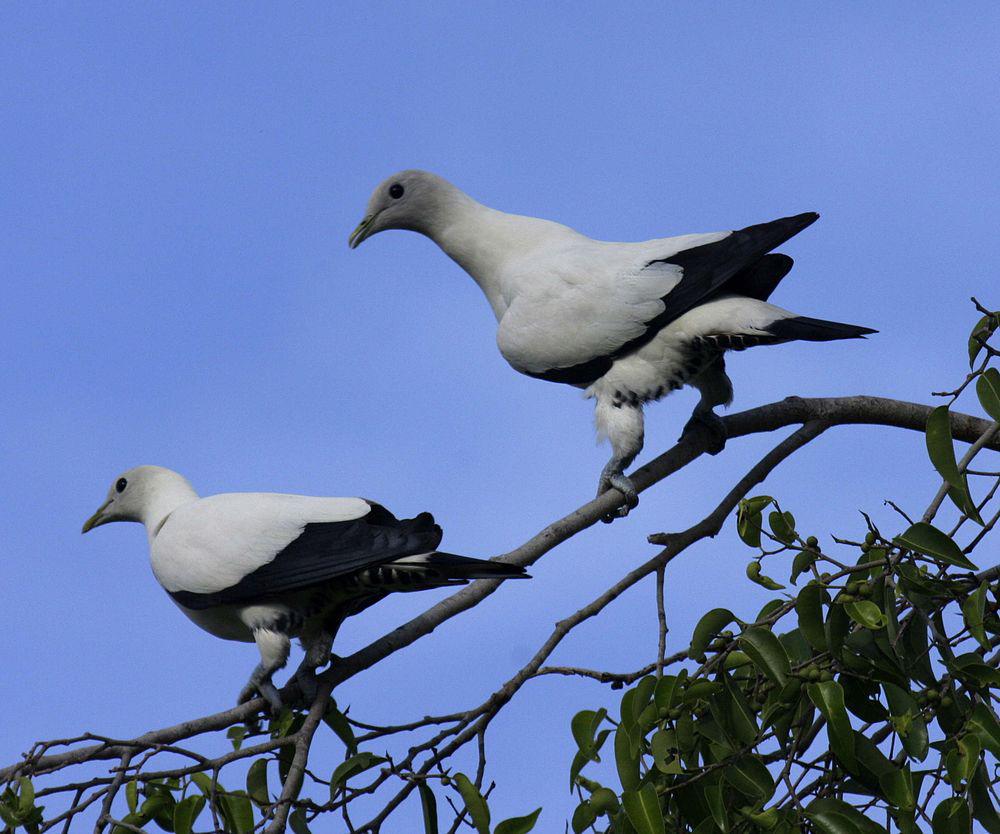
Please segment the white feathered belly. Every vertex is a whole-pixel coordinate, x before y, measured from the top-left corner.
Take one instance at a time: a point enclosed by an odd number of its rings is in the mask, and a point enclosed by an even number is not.
[[[776,320],[795,315],[764,302],[737,296],[724,296],[697,307],[683,315],[658,332],[650,341],[631,353],[615,359],[608,372],[586,389],[585,396],[620,403],[640,404],[658,399],[688,384],[728,349],[740,350],[769,335],[765,328]]]
[[[672,326],[660,331],[654,339],[633,353],[616,359],[607,373],[585,390],[585,395],[620,404],[628,403],[634,405],[657,400],[687,384],[713,361],[721,352],[700,347],[688,333],[673,332]]]

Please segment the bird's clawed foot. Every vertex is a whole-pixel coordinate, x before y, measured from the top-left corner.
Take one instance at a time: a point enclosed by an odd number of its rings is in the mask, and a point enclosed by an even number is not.
[[[260,679],[255,672],[241,691],[238,700],[238,705],[251,701],[259,695],[264,698],[268,705],[271,716],[276,716],[283,708],[282,698],[270,678]]]
[[[327,649],[319,664],[313,665],[309,655],[297,669],[293,678],[301,694],[302,707],[309,708],[315,703],[319,690],[318,670],[328,663],[332,666],[337,664],[341,660],[338,656],[331,653]]]
[[[639,503],[638,492],[631,480],[621,470],[610,470],[606,466],[599,480],[598,497],[609,490],[614,489],[619,491],[625,499],[624,504],[615,511],[601,518],[604,523],[610,523],[616,519],[626,517]]]
[[[691,433],[701,433],[705,439],[706,451],[712,455],[717,455],[724,449],[728,435],[723,420],[713,412],[709,410],[703,411],[696,409],[682,431],[681,442]]]

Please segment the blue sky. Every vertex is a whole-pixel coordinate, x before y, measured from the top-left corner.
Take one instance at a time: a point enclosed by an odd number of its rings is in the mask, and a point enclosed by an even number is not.
[[[186,621],[152,580],[140,527],[117,525],[80,538],[79,529],[119,470],[145,462],[175,467],[204,492],[263,490],[374,497],[402,514],[431,509],[446,529],[446,549],[487,557],[507,550],[589,498],[607,451],[593,441],[592,410],[576,390],[517,376],[495,351],[492,314],[475,285],[428,241],[409,233],[386,233],[351,253],[345,244],[374,185],[397,168],[427,167],[497,208],[557,219],[595,237],[626,240],[740,226],[810,209],[823,218],[785,248],[798,263],[773,300],[800,313],[876,326],[882,333],[866,342],[786,346],[742,353],[730,362],[738,409],[797,395],[873,393],[921,401],[961,380],[972,293],[997,306],[999,10],[996,5],[803,4],[467,4],[70,4],[0,6],[6,45],[0,56],[0,261],[6,281],[0,316],[0,455],[5,547],[0,569],[5,617],[0,759],[10,761],[34,741],[88,730],[123,737],[229,705],[256,660],[253,647],[216,641]],[[648,493],[631,519],[588,531],[544,558],[530,582],[513,584],[476,609],[343,687],[337,698],[363,720],[400,721],[474,705],[529,658],[557,620],[581,606],[652,551],[644,536],[700,519],[774,438],[741,440]],[[801,453],[766,484],[810,533],[850,532],[863,508],[886,520],[885,497],[917,508],[936,486],[919,435],[841,427]],[[497,817],[544,805],[545,830],[563,830],[572,713],[616,700],[596,685],[547,679],[530,683],[495,724],[488,743]],[[730,527],[671,566],[666,580],[671,651],[685,646],[695,619],[711,602],[751,614],[760,600],[742,576],[748,556]],[[651,660],[656,642],[652,585],[625,595],[560,649],[555,661],[623,670]],[[435,600],[428,594],[388,601],[344,626],[339,651],[355,649]],[[688,391],[648,409],[645,460],[674,441],[695,399]]]

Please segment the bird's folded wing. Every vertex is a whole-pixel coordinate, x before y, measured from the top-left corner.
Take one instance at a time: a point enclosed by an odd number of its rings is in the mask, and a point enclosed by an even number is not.
[[[326,499],[298,496],[244,495],[215,496],[195,503],[186,513],[179,509],[177,518],[169,517],[152,545],[153,569],[161,583],[177,602],[192,609],[227,604],[248,604],[312,586],[403,556],[434,551],[441,538],[441,531],[428,513],[400,521],[379,505],[359,499]]]
[[[518,292],[499,323],[498,344],[505,358],[517,369],[529,375],[568,384],[587,385],[606,373],[614,359],[641,346],[674,320],[719,293],[768,252],[814,221],[818,215],[805,214],[735,231],[669,238],[637,244],[607,244],[579,253],[567,252],[563,263],[551,262],[543,280],[526,275],[518,284]],[[766,279],[781,280],[777,260],[760,276],[752,276],[743,283],[754,284]],[[754,296],[763,288],[753,287]]]
[[[684,280],[682,266],[663,263],[648,269],[653,258],[670,256],[680,250],[718,240],[729,232],[693,235],[634,244],[622,244],[590,242],[579,249],[556,253],[541,264],[524,263],[523,275],[516,280],[517,292],[500,321],[497,339],[502,354],[516,369],[529,375],[565,383],[586,385],[605,373],[620,349],[648,332],[649,324],[664,312],[664,299]]]

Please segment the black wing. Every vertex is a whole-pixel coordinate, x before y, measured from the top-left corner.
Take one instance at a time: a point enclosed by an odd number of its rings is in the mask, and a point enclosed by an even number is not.
[[[811,212],[748,227],[736,231],[719,241],[685,250],[665,259],[651,261],[650,265],[658,263],[674,264],[682,267],[683,273],[680,283],[663,299],[665,306],[664,310],[647,325],[657,331],[704,301],[728,290],[727,282],[776,247],[780,245],[816,221],[820,215]]]
[[[429,513],[422,513],[412,519],[398,519],[381,505],[371,504],[372,512],[356,520],[307,524],[300,535],[276,555],[273,560],[257,569],[232,586],[217,592],[203,594],[184,591],[171,592],[171,596],[182,606],[195,611],[221,605],[246,604],[273,599],[283,594],[312,586],[405,556],[433,552],[442,539],[442,531]]]

